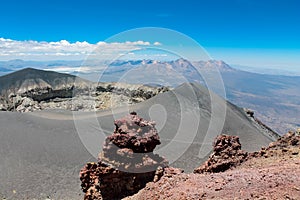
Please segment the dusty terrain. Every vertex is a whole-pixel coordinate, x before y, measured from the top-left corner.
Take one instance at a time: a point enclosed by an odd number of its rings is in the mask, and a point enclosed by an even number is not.
[[[134,152],[147,152],[151,154],[156,145],[160,143],[157,131],[154,126],[156,122],[148,122],[139,117],[134,112],[125,117],[115,121],[116,128],[113,134],[107,137],[106,141],[103,146],[104,153],[99,154],[98,162],[87,163],[85,167],[81,170],[80,177],[82,184],[82,189],[85,194],[84,199],[88,200],[93,199],[120,199],[124,196],[126,200],[155,199],[249,199],[298,199],[300,196],[300,155],[300,137],[299,132],[290,132],[258,151],[249,153],[241,148],[240,137],[222,134],[216,137],[213,144],[213,151],[206,161],[194,170],[194,173],[184,173],[182,169],[170,167],[166,162],[159,163],[147,156],[143,157],[135,158]],[[140,171],[141,167],[146,167],[148,169],[150,165],[152,170]],[[119,148],[114,148],[111,144],[115,144]],[[133,167],[131,171],[125,170]],[[128,197],[131,194],[135,195]]]
[[[191,174],[180,173],[175,175],[163,176],[160,181],[148,183],[146,187],[137,194],[126,199],[142,199],[300,199],[300,136],[295,133],[290,132],[276,142],[272,143],[267,147],[258,152],[249,154],[247,159],[241,164],[226,171],[217,173]]]
[[[96,162],[98,154],[107,135],[113,132],[114,120],[128,114],[128,110],[135,111],[146,120],[153,120],[157,122],[156,127],[159,133],[161,144],[157,146],[154,153],[158,154],[164,157],[170,162],[170,166],[181,168],[187,172],[191,172],[207,159],[206,154],[209,155],[212,150],[212,143],[216,135],[223,133],[232,133],[239,136],[243,149],[250,152],[259,150],[261,146],[266,145],[275,140],[272,134],[262,129],[238,107],[213,94],[213,103],[211,100],[209,91],[197,84],[184,84],[174,90],[162,93],[140,103],[126,107],[98,112],[73,112],[61,110],[51,110],[22,113],[14,112],[0,112],[0,123],[1,127],[0,136],[0,180],[6,180],[0,182],[0,198],[13,199],[83,199],[83,194],[80,188],[79,172],[86,162]],[[223,115],[222,109],[227,112]]]

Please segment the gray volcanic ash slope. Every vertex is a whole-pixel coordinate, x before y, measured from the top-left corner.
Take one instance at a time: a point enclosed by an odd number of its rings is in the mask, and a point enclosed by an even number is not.
[[[0,90],[2,94],[11,92],[16,93],[20,93],[28,91],[34,89],[38,88],[42,89],[46,88],[50,88],[54,90],[61,89],[73,86],[75,81],[83,87],[87,87],[90,82],[79,78],[73,75],[55,72],[51,71],[47,71],[30,68],[26,68],[16,72],[2,76],[0,79]]]
[[[277,138],[277,134],[269,131],[258,125],[253,119],[248,117],[242,109],[226,101],[222,98],[211,92],[199,84],[183,84],[172,91],[161,94],[137,105],[134,109],[142,116],[146,116],[150,114],[151,119],[155,120],[161,128],[160,133],[162,144],[160,147],[160,154],[166,156],[168,160],[177,159],[172,165],[189,171],[199,163],[203,162],[207,154],[209,154],[214,137],[221,133],[232,134],[239,136],[244,149],[248,151],[253,151],[269,143]]]
[[[84,147],[81,142],[77,134],[72,121],[67,121],[42,118],[36,116],[32,116],[25,113],[7,112],[0,112],[0,122],[1,126],[0,137],[0,181],[0,199],[45,199],[49,198],[60,199],[80,199],[80,183],[78,180],[78,174],[82,163],[93,158]]]
[[[127,108],[117,108],[111,111],[90,112],[74,112],[60,111],[39,111],[31,113],[22,113],[0,112],[0,123],[1,127],[0,136],[0,181],[0,197],[11,199],[44,199],[48,197],[52,199],[82,199],[78,176],[80,168],[88,161],[94,161],[103,143],[104,136],[96,125],[100,124],[104,134],[109,134],[114,130],[113,120],[128,114],[128,110],[136,110],[140,116],[156,121],[162,144],[158,146],[156,151],[170,161],[172,166],[181,167],[187,171],[191,171],[202,163],[212,150],[211,143],[217,134],[223,133],[238,135],[245,150],[254,151],[274,140],[276,136],[264,131],[240,109],[214,94],[210,94],[204,87],[196,84],[184,84],[173,90],[160,94],[150,99]],[[223,116],[224,107],[226,109],[225,122]],[[209,96],[213,96],[213,103]]]
[[[92,82],[82,79],[73,75],[66,74],[49,71],[40,70],[31,68],[27,68],[0,77],[0,110],[9,111],[15,111],[24,112],[42,109],[44,107],[38,103],[44,101],[48,101],[57,98],[70,98],[74,96],[76,90],[84,90],[89,91],[88,88],[92,87]]]
[[[169,75],[162,80],[173,86],[178,86],[178,83],[189,82],[196,82],[204,85],[209,82],[210,89],[212,89],[218,94],[223,96],[222,92],[219,92],[220,87],[214,85],[214,82],[218,83],[221,81],[216,81],[217,74],[220,73],[226,92],[226,98],[230,101],[239,106],[248,108],[254,110],[259,118],[278,132],[283,134],[290,130],[300,126],[299,118],[300,108],[300,86],[300,76],[288,76],[261,74],[248,72],[235,69],[224,62],[215,60],[190,62],[184,59],[180,59],[173,61],[153,61],[149,60],[139,61],[116,62],[111,64],[110,68],[104,73],[105,80],[119,80],[119,77],[125,76],[130,83],[139,80],[147,81],[147,79],[138,78],[138,80],[133,79],[143,72],[147,71],[147,74],[151,74],[150,80],[157,76],[159,82],[160,75]],[[133,80],[125,74],[132,74]]]

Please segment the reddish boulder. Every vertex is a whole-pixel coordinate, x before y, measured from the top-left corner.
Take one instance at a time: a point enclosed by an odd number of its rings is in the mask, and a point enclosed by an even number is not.
[[[147,121],[140,117],[134,112],[133,112],[121,119],[114,121],[115,126],[115,130],[113,135],[107,137],[105,145],[109,145],[113,144],[120,148],[126,148],[130,149],[136,153],[144,153],[151,152],[155,149],[156,145],[160,145],[160,139],[157,131],[155,127],[155,122],[151,121]]]
[[[82,183],[82,189],[85,194],[85,199],[118,199],[135,194],[141,189],[145,187],[148,182],[159,179],[168,163],[163,157],[153,153],[155,147],[161,143],[154,122],[141,119],[134,111],[121,119],[115,121],[115,129],[113,134],[107,137],[103,146],[103,151],[99,154],[98,163],[87,163],[82,169],[80,173],[80,179]]]
[[[214,142],[212,155],[209,158],[203,165],[193,171],[195,172],[193,173],[215,172],[213,173],[226,171],[226,170],[236,166],[245,161],[247,158],[248,153],[241,150],[241,145],[238,136],[220,135],[218,135]]]

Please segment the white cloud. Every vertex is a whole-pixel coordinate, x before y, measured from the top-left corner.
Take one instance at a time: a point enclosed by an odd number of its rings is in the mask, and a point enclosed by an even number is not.
[[[45,70],[53,71],[53,70],[57,72],[70,73],[74,72],[85,73],[90,73],[95,71],[95,69],[92,69],[94,68],[84,66],[80,67],[74,67],[62,66],[58,66],[60,67],[46,68],[42,69]]]
[[[160,46],[163,45],[159,42],[154,42],[154,45],[156,46]]]
[[[85,41],[81,42],[79,41],[72,43],[66,40],[63,40],[55,42],[50,42],[27,40],[29,41],[21,41],[3,38],[0,38],[0,60],[20,59],[29,60],[70,60],[74,59],[79,60],[83,59],[90,55],[94,55],[98,58],[102,56],[107,59],[114,58],[119,55],[132,51],[141,49],[151,45],[162,45],[158,42],[152,43],[145,41],[136,41],[116,42],[110,43],[102,41],[95,44],[92,44]]]
[[[126,44],[140,45],[144,46],[148,46],[151,44],[149,42],[141,41],[136,41],[134,42],[126,42]]]

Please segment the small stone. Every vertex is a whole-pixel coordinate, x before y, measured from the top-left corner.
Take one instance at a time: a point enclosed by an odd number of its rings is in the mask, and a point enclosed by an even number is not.
[[[300,188],[295,186],[292,188],[297,191],[300,191]]]

